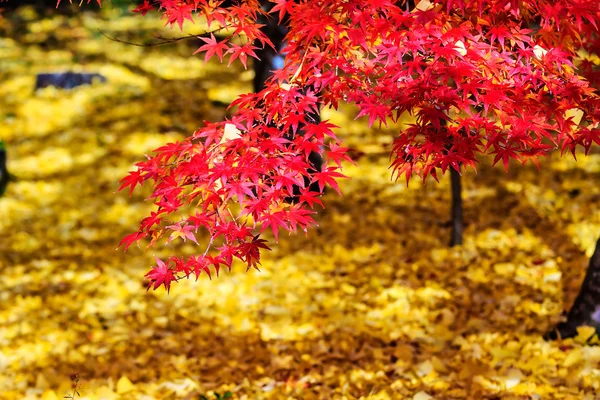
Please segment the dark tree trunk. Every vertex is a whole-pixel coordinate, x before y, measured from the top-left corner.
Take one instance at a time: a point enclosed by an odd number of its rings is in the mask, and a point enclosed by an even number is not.
[[[577,326],[587,325],[594,326],[598,329],[600,326],[600,238],[596,244],[595,250],[592,256],[584,279],[579,293],[573,305],[567,315],[567,320],[558,324],[554,329],[545,335],[546,339],[554,340],[558,338],[565,338],[577,336]]]
[[[278,24],[279,18],[279,14],[267,18],[261,17],[259,22],[265,25],[261,29],[264,34],[269,38],[275,47],[275,49],[268,46],[262,47],[258,42],[256,46],[260,48],[256,51],[258,59],[253,59],[253,67],[255,74],[253,81],[253,88],[255,93],[264,89],[266,80],[271,76],[273,71],[281,68],[283,61],[282,51],[285,46],[284,39],[287,32],[286,26]],[[268,12],[275,4],[267,3],[269,4],[263,4],[263,8]]]
[[[462,197],[461,176],[458,171],[451,167],[450,169],[452,202],[451,207],[451,226],[452,228],[450,246],[462,245],[463,241],[463,214]]]
[[[9,174],[6,165],[6,161],[7,157],[6,154],[6,150],[2,141],[0,141],[0,196],[4,195],[3,194],[9,181]]]
[[[268,46],[256,51],[259,59],[253,60],[253,67],[255,74],[253,81],[253,86],[254,92],[258,92],[264,89],[266,80],[271,77],[274,71],[283,67],[284,59],[283,50],[286,45],[284,41],[287,30],[286,24],[288,20],[284,18],[281,25],[279,25],[279,14],[275,14],[268,18],[264,18],[258,22],[265,24],[261,29],[269,38],[275,46],[275,50]],[[322,170],[323,159],[320,153],[312,152],[309,156],[308,160],[312,168],[309,172],[312,173]],[[317,182],[310,183],[309,177],[304,177],[305,186],[310,185],[310,190],[314,192],[320,192]],[[315,124],[321,121],[319,112],[309,114],[309,117]],[[294,197],[287,200],[293,203],[301,193],[299,187],[294,186]],[[274,4],[262,1],[264,11],[270,11]],[[293,140],[294,134],[290,132],[288,138]],[[302,132],[301,126],[298,132],[301,136]],[[260,48],[260,44],[256,45]]]

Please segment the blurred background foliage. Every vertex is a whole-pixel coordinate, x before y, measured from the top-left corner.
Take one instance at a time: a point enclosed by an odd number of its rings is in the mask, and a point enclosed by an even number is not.
[[[193,399],[231,391],[234,399],[434,398],[591,399],[600,391],[600,348],[586,343],[593,330],[584,328],[576,339],[547,343],[540,338],[574,299],[600,226],[599,154],[594,153],[577,161],[552,155],[539,168],[513,166],[507,175],[484,158],[476,173],[465,173],[465,245],[449,250],[449,182],[412,182],[407,186],[390,182],[388,151],[399,126],[384,130],[368,129],[363,120],[351,120],[352,109],[324,110],[322,115],[341,127],[339,134],[358,160],[358,166],[347,166],[342,199],[329,192],[325,197],[326,208],[318,217],[319,227],[305,236],[283,237],[265,257],[262,272],[235,270],[211,281],[181,282],[170,293],[145,291],[143,275],[156,257],[199,251],[191,243],[116,252],[116,245],[150,210],[142,190],[129,199],[126,193],[114,193],[119,181],[137,160],[165,142],[181,139],[195,130],[203,120],[220,120],[227,115],[226,106],[238,93],[250,91],[252,74],[236,64],[229,68],[191,55],[201,42],[185,39],[168,45],[144,47],[113,41],[105,36],[142,44],[204,31],[200,21],[184,32],[172,31],[157,17],[131,15],[128,2],[113,0],[100,11],[63,4],[58,12],[52,7],[23,6],[0,13],[0,139],[6,143],[9,170],[15,178],[0,201],[0,398],[54,400],[72,394],[77,373],[77,392],[85,399]],[[64,91],[51,86],[35,91],[36,74],[68,71],[102,74],[107,80]]]

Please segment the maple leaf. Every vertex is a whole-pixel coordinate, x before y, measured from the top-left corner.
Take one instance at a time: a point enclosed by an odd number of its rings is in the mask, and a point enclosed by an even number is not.
[[[320,143],[326,137],[332,138],[336,141],[339,141],[335,135],[333,129],[340,128],[326,120],[325,120],[315,124],[307,124],[304,128],[304,136],[307,137],[315,136]]]
[[[331,161],[337,164],[337,166],[341,168],[342,161],[347,161],[355,165],[354,161],[348,156],[349,149],[338,145],[335,143],[331,143],[329,146],[329,150],[325,152],[326,157],[328,161]]]
[[[492,26],[489,31],[490,37],[490,42],[492,43],[497,40],[500,44],[500,45],[503,49],[505,44],[505,39],[510,38],[511,34],[507,26],[501,25],[495,25],[497,26]]]
[[[240,46],[240,45],[233,43],[226,52],[231,54],[228,66],[234,61],[237,57],[243,65],[246,70],[247,68],[247,56],[249,55],[258,60],[260,60],[256,54],[254,50],[258,49],[258,47],[251,45],[253,44],[247,43]]]
[[[220,255],[224,260],[225,265],[227,265],[230,269],[234,257],[239,257],[239,251],[238,246],[233,245],[228,243],[225,243],[225,244],[217,249],[218,250],[220,251]]]
[[[287,14],[291,14],[294,7],[294,0],[272,0],[275,4],[270,11],[271,14],[279,13],[279,24],[281,25],[283,20]]]
[[[251,199],[244,202],[244,206],[240,214],[241,216],[250,215],[256,220],[262,212],[268,208],[269,204],[267,199],[260,197],[259,199],[258,197],[255,199]]]
[[[130,188],[129,193],[131,198],[134,189],[136,185],[143,183],[146,179],[146,175],[142,171],[138,169],[137,171],[130,171],[127,176],[121,179],[120,183],[122,183],[118,190],[119,191],[123,190],[124,188],[128,187]]]
[[[494,151],[496,154],[493,161],[493,165],[495,165],[501,159],[503,163],[506,171],[508,172],[508,168],[510,159],[515,158],[517,158],[517,153],[515,149],[508,147],[502,147],[504,148],[499,148]]]
[[[208,265],[212,265],[215,270],[216,275],[217,277],[219,276],[220,266],[222,265],[226,265],[225,262],[222,257],[218,256],[219,257],[214,257],[211,255],[207,255],[203,257],[207,260],[208,264]]]
[[[387,119],[390,114],[390,107],[386,104],[381,102],[376,96],[372,96],[371,98],[367,99],[363,102],[358,104],[360,110],[355,119],[357,119],[364,115],[368,115],[368,125],[370,128],[377,119],[387,127]]]
[[[187,239],[192,241],[197,244],[198,243],[192,231],[195,227],[191,225],[183,225],[181,223],[177,224],[174,224],[166,227],[173,232],[167,241],[169,242],[177,238],[181,238],[185,243]]]
[[[244,255],[244,260],[247,264],[247,270],[254,268],[258,270],[258,265],[260,265],[260,249],[272,250],[266,245],[267,241],[263,239],[259,239],[257,234],[252,241],[243,243],[239,247],[240,253]]]
[[[147,232],[138,231],[140,232],[135,232],[124,237],[120,242],[118,246],[119,247],[123,246],[124,251],[126,251],[130,246],[133,242],[136,242],[147,236]]]
[[[206,38],[200,37],[200,40],[204,41],[206,44],[198,48],[193,54],[196,54],[200,52],[205,52],[205,62],[209,60],[212,56],[216,54],[221,62],[223,61],[223,51],[228,51],[227,39],[220,42],[217,41],[213,33],[211,33],[210,38]]]
[[[314,219],[309,216],[316,212],[305,209],[299,204],[295,204],[289,209],[286,217],[289,221],[290,226],[293,232],[295,233],[298,225],[306,234],[308,227],[314,224]]]
[[[151,228],[154,224],[159,225],[162,219],[160,215],[160,213],[155,212],[151,212],[150,216],[143,219],[142,220],[140,224],[140,229],[144,230],[145,229],[147,230]]]
[[[211,218],[211,216],[197,212],[196,213],[196,214],[188,217],[187,221],[193,224],[195,230],[197,233],[199,226],[203,226],[209,230],[210,230],[214,222],[213,218]]]
[[[173,281],[177,282],[178,278],[175,276],[174,271],[167,266],[162,260],[156,258],[157,266],[154,267],[145,275],[150,281],[148,288],[148,291],[151,287],[155,290],[162,285],[167,289],[167,292],[170,292],[170,286]]]
[[[278,235],[280,227],[286,230],[289,230],[289,228],[286,216],[286,212],[283,210],[276,210],[263,215],[260,222],[262,222],[262,227],[261,232],[265,230],[268,227],[270,227],[272,231],[276,241],[278,241]]]
[[[142,4],[139,4],[136,8],[131,11],[134,12],[138,12],[142,14],[143,17],[148,11],[152,11],[154,7],[152,6],[148,0],[144,0]]]
[[[304,189],[302,189],[299,198],[300,201],[305,203],[307,204],[312,208],[314,208],[314,204],[320,205],[323,209],[324,205],[319,198],[321,194],[321,193],[314,192],[310,190],[310,187]]]
[[[176,22],[179,26],[181,31],[183,32],[183,24],[186,19],[194,23],[192,16],[192,12],[194,8],[193,5],[181,2],[175,6],[171,6],[166,8],[165,14],[167,18],[167,24],[173,26]]]
[[[296,171],[292,171],[274,176],[273,179],[275,189],[279,189],[284,187],[291,196],[294,191],[294,186],[301,188],[304,187],[304,181],[302,177],[298,175]]]
[[[338,167],[326,167],[323,171],[319,172],[315,172],[313,175],[313,182],[317,182],[319,186],[321,192],[323,192],[325,185],[328,184],[339,194],[341,195],[340,189],[338,184],[335,178],[347,178],[346,176],[338,172],[335,171],[339,169]]]
[[[209,279],[213,279],[212,278],[209,266],[210,265],[209,261],[206,257],[202,256],[190,256],[187,261],[187,266],[193,270],[195,277],[196,275],[196,282],[203,271],[208,275]]]
[[[251,198],[255,198],[256,196],[253,191],[253,189],[257,185],[251,182],[232,181],[227,183],[226,187],[227,193],[226,200],[234,196],[238,197],[238,203],[243,204],[245,200],[245,195]]]
[[[584,23],[584,20],[592,24],[596,31],[599,29],[597,23],[600,11],[600,7],[597,2],[591,1],[586,2],[588,3],[581,2],[574,6],[569,9],[569,14],[575,17],[576,25],[581,30]]]

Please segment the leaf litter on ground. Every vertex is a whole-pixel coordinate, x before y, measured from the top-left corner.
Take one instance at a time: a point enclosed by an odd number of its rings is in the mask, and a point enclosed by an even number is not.
[[[86,13],[71,19],[60,16],[38,18],[32,9],[23,8],[17,16],[0,20],[0,101],[3,118],[0,135],[9,149],[9,170],[17,177],[0,201],[0,392],[5,399],[60,399],[76,390],[83,399],[163,398],[168,399],[216,398],[230,392],[233,399],[453,399],[474,398],[533,399],[593,399],[600,390],[600,349],[591,327],[582,327],[577,338],[545,343],[540,336],[559,320],[561,312],[574,300],[600,225],[600,213],[597,209],[599,154],[593,154],[578,161],[553,156],[543,161],[540,169],[514,166],[507,175],[484,158],[476,173],[464,174],[465,244],[458,248],[447,248],[450,192],[448,179],[422,184],[415,179],[407,186],[391,182],[387,154],[395,130],[368,130],[365,121],[348,118],[349,109],[323,111],[324,117],[343,127],[338,134],[361,157],[357,166],[347,165],[344,172],[353,179],[341,181],[342,198],[328,192],[325,198],[326,209],[318,215],[319,227],[307,235],[283,237],[264,258],[261,272],[239,269],[212,279],[176,283],[171,294],[146,291],[143,273],[156,256],[200,251],[193,242],[174,244],[148,253],[134,247],[126,253],[114,250],[118,241],[132,230],[149,209],[142,195],[113,194],[119,180],[145,152],[191,133],[203,119],[218,120],[225,116],[224,104],[250,88],[251,75],[193,58],[185,43],[159,49],[125,46],[94,34],[99,25],[111,36],[148,32],[161,27],[162,21]],[[49,87],[34,94],[35,74],[50,68],[102,73],[108,81],[64,91]],[[22,36],[10,30],[17,22],[25,27]],[[79,374],[78,386],[73,388],[72,374]]]

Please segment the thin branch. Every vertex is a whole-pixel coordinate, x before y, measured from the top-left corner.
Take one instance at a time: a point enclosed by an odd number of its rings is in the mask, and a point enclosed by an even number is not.
[[[166,44],[169,44],[183,40],[191,39],[195,39],[203,37],[208,34],[193,35],[189,35],[180,37],[170,38],[165,38],[161,36],[154,37],[160,41],[152,43],[139,43],[127,41],[114,37],[112,37],[99,30],[97,31],[109,40],[121,43],[141,47],[151,47],[158,46]]]
[[[168,38],[158,35],[154,37],[160,41],[153,43],[139,43],[126,41],[115,37],[112,37],[105,33],[100,30],[98,30],[99,33],[110,40],[120,43],[141,47],[151,47],[174,43],[183,40],[193,39],[208,38],[212,35],[217,33],[225,29],[231,28],[230,26],[226,25],[219,28],[199,34],[182,36],[180,37]]]

